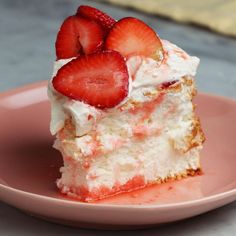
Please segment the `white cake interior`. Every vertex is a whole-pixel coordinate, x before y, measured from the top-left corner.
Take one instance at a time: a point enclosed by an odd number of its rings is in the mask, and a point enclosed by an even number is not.
[[[110,189],[112,194],[114,189],[126,184],[135,178],[139,177],[143,182],[136,183],[137,187],[157,182],[162,182],[170,178],[177,178],[188,175],[190,171],[198,171],[200,168],[200,162],[199,153],[202,146],[203,136],[197,119],[195,116],[192,100],[195,90],[192,78],[184,78],[164,92],[163,98],[152,108],[152,112],[144,119],[141,118],[148,112],[142,108],[138,112],[130,113],[130,107],[141,105],[129,103],[124,104],[124,110],[110,113],[98,120],[95,129],[80,137],[77,137],[71,133],[71,127],[63,131],[64,135],[58,137],[56,144],[57,148],[63,153],[64,159],[64,167],[61,168],[62,176],[57,183],[62,192],[74,196],[82,196],[81,189],[91,192],[93,196],[97,197],[102,189]],[[152,94],[150,101],[162,96],[160,90]],[[91,196],[84,197],[86,201],[90,200]],[[98,150],[101,152],[97,154],[93,152]],[[73,130],[73,117],[71,120]]]

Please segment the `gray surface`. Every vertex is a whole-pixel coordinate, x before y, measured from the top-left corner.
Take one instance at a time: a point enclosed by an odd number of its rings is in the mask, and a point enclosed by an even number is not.
[[[54,50],[54,43],[56,34],[61,21],[68,15],[74,12],[79,4],[84,3],[89,1],[78,1],[55,0],[45,1],[27,0],[16,1],[10,0],[0,0],[0,91],[4,91],[22,85],[41,80],[46,80],[50,77],[52,70],[52,62],[55,57]],[[102,8],[116,18],[120,18],[129,15],[135,16],[144,20],[157,30],[161,36],[175,43],[186,50],[189,53],[200,57],[201,63],[197,77],[198,90],[236,98],[236,39],[229,38],[212,33],[205,30],[190,26],[181,25],[151,16],[129,10],[125,10],[102,4],[96,3],[90,1],[89,4]],[[236,201],[234,203],[203,215],[174,224],[153,229],[134,232],[122,232],[123,235],[217,235],[236,235]],[[26,215],[0,202],[0,235],[8,236],[25,235],[46,235],[55,236],[68,235],[110,235],[111,232],[106,232],[71,228],[45,222]],[[117,236],[119,232],[112,232],[112,234]]]

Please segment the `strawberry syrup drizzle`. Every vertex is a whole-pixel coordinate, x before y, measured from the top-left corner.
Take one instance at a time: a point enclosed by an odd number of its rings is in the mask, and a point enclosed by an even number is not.
[[[161,129],[158,127],[153,128],[149,129],[147,126],[143,125],[139,125],[135,127],[134,127],[132,131],[133,131],[133,136],[137,139],[141,140],[149,136],[156,135],[160,135],[161,133]]]
[[[154,100],[147,102],[143,103],[141,107],[137,107],[129,109],[129,112],[134,115],[141,113],[143,114],[140,121],[141,123],[148,119],[154,111],[157,106],[163,101],[165,93],[160,93]],[[98,139],[99,138],[97,138],[99,134],[95,133],[92,136],[92,141],[89,141],[87,145],[92,144],[92,154],[86,157],[86,159],[83,166],[86,170],[87,169],[91,166],[89,164],[92,158],[94,158],[99,155],[105,154],[111,152],[109,151],[104,151],[100,149],[102,145]],[[141,138],[141,139],[154,134],[158,134],[160,132],[159,128],[158,128],[154,130],[148,130],[148,128],[144,125],[138,125],[134,127],[133,128],[133,135],[137,138]],[[125,142],[122,140],[112,140],[111,142],[115,148],[113,149],[118,148],[122,146]]]
[[[122,185],[118,183],[114,184],[115,185],[111,189],[105,186],[102,186],[98,188],[91,191],[89,191],[86,187],[82,186],[78,187],[71,187],[69,193],[72,193],[68,195],[62,195],[65,197],[74,200],[78,200],[84,202],[94,202],[105,198],[114,196],[121,193],[125,193],[142,188],[148,186],[145,182],[144,177],[139,175],[138,175],[136,176],[135,176],[130,180],[126,183]],[[74,194],[78,196],[78,197],[73,196]]]
[[[150,116],[153,112],[157,105],[159,105],[164,99],[164,93],[160,93],[155,99],[151,101],[145,102],[140,106],[129,109],[129,112],[134,115],[138,114],[139,113],[143,113],[143,120],[144,120],[150,117]]]
[[[104,204],[127,205],[127,204],[134,205],[140,205],[161,204],[172,203],[193,200],[203,197],[202,189],[201,184],[203,176],[203,172],[196,172],[195,176],[190,176],[186,178],[179,180],[168,180],[168,182],[159,184],[157,183],[151,183],[145,184],[143,176],[136,176],[131,180],[124,185],[115,184],[113,188],[110,189],[104,186],[91,192],[89,192],[87,188],[83,187],[77,188],[71,188],[71,195],[60,194],[62,197],[68,199],[76,201],[88,202],[96,204]],[[77,196],[73,195],[76,194]]]
[[[92,136],[92,141],[90,141],[89,140],[88,145],[91,145],[92,149],[92,154],[89,155],[84,158],[84,163],[83,161],[82,167],[85,169],[89,169],[90,167],[91,160],[97,156],[102,154],[101,147],[100,149],[101,145],[101,144],[97,137],[99,135],[96,133],[95,132]]]

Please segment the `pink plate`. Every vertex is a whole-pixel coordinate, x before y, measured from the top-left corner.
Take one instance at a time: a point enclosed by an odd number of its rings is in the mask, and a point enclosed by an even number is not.
[[[46,93],[46,83],[43,82],[14,90],[0,95],[0,116],[1,120],[0,133],[0,200],[5,202],[31,214],[51,221],[74,226],[92,228],[121,229],[146,227],[179,220],[197,215],[224,205],[236,200],[236,124],[236,102],[222,97],[200,94],[196,97],[197,108],[207,138],[202,155],[202,163],[204,174],[200,176],[192,177],[179,181],[154,186],[128,194],[124,194],[95,203],[90,204],[77,202],[66,198],[58,193],[54,182],[59,175],[58,169],[62,164],[61,155],[51,147],[53,140],[49,132],[50,109]]]

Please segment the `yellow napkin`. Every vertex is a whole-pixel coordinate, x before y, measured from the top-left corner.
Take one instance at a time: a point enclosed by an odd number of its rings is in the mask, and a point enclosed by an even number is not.
[[[207,27],[211,29],[220,33],[232,36],[236,36],[236,0],[173,0],[106,0],[104,1],[123,6],[131,7],[148,13],[157,14],[163,16],[182,22],[187,22],[196,24]]]

